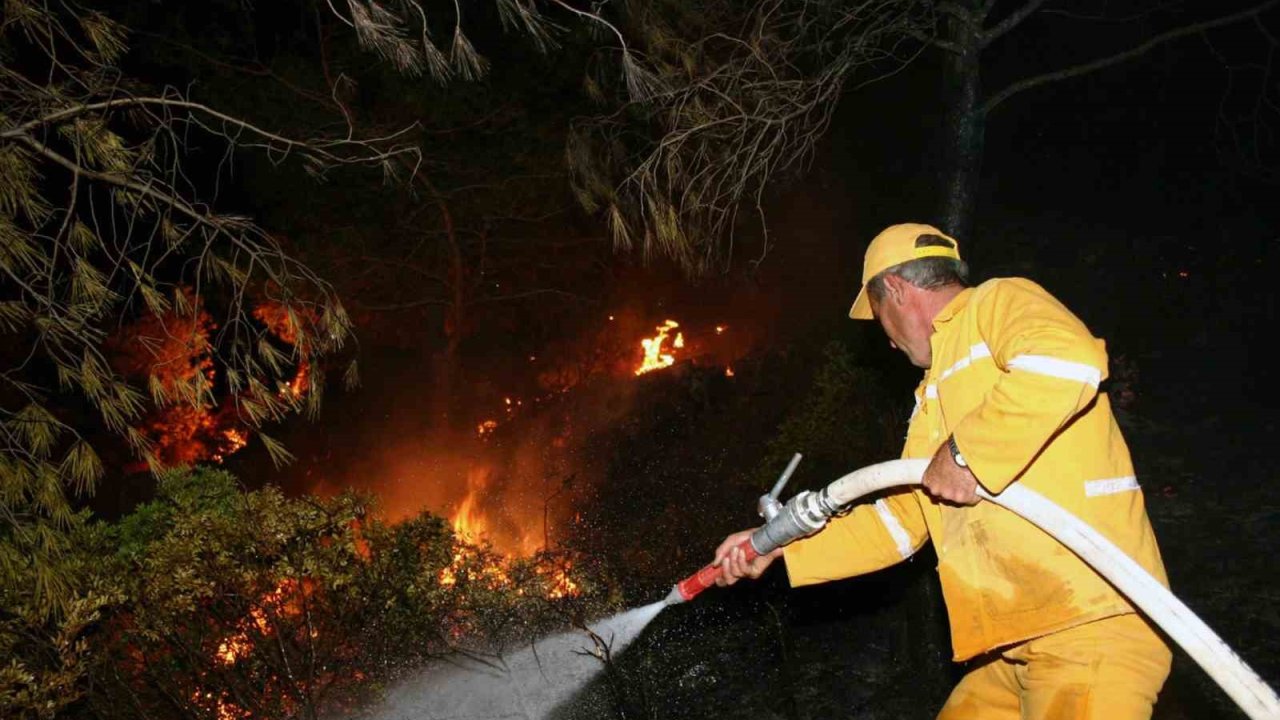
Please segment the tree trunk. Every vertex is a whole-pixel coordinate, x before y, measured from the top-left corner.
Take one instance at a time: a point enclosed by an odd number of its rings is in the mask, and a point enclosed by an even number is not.
[[[942,201],[941,220],[942,228],[962,242],[966,250],[971,250],[973,241],[971,232],[981,174],[985,132],[985,115],[981,106],[980,59],[980,23],[950,17],[946,23],[948,39],[960,52],[948,54],[945,64],[944,78],[949,114],[947,126],[945,158],[941,181]]]
[[[445,307],[442,328],[445,345],[435,356],[433,366],[433,392],[430,407],[433,427],[450,428],[454,418],[458,367],[458,351],[467,329],[467,268],[455,229],[451,209],[443,197],[435,193],[434,187],[428,184],[435,197],[442,219],[449,258],[449,302]]]

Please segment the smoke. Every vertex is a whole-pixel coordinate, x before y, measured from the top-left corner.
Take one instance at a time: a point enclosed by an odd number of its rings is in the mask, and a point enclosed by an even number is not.
[[[676,315],[686,346],[676,354],[676,366],[638,377],[635,372],[643,357],[642,341],[667,319],[649,312],[623,309],[600,314],[593,329],[544,345],[535,353],[504,356],[498,363],[469,362],[451,424],[427,417],[432,390],[430,375],[421,364],[385,365],[374,370],[356,398],[328,397],[325,413],[332,418],[320,432],[285,440],[293,448],[296,441],[318,450],[301,454],[302,475],[289,483],[296,490],[326,495],[349,489],[375,494],[382,517],[393,522],[427,510],[454,520],[466,508],[470,521],[458,529],[482,533],[498,551],[517,556],[556,546],[609,464],[614,431],[633,416],[636,394],[665,373],[679,374],[684,361],[726,369],[749,349],[752,337],[748,325],[716,321],[714,314],[690,312]]]
[[[433,427],[414,410],[422,405],[412,384],[401,385],[397,400],[388,400],[381,417],[355,412],[349,428],[329,426],[323,435],[302,440],[323,448],[304,458],[304,475],[291,483],[296,489],[324,496],[351,489],[375,495],[380,516],[391,522],[429,511],[454,520],[464,508],[470,520],[461,530],[482,535],[503,553],[521,555],[556,546],[560,532],[575,513],[574,502],[607,458],[598,438],[630,413],[634,377],[629,373],[621,380],[604,373],[563,392],[512,393],[467,412],[476,419],[460,428]],[[376,407],[383,398],[366,396],[362,405]],[[492,428],[479,433],[479,424],[489,419]]]

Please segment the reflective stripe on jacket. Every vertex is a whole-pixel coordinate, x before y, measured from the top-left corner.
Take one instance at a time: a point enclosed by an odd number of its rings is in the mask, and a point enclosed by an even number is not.
[[[1069,310],[1029,279],[993,279],[954,298],[933,321],[932,362],[918,390],[902,456],[928,459],[951,434],[983,488],[996,494],[1017,479],[1096,528],[1164,583],[1168,583],[1128,451],[1105,394],[1097,390],[1107,374],[1106,349]],[[1130,604],[1069,550],[1026,521],[990,502],[964,508],[936,502],[921,489],[897,491],[831,522],[826,530],[788,546],[783,552],[793,587],[871,572],[907,558],[932,537],[957,660],[1103,617],[1134,611]]]

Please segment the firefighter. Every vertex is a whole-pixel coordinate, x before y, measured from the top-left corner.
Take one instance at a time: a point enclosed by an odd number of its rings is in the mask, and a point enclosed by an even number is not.
[[[940,711],[939,720],[1135,720],[1148,718],[1170,669],[1171,650],[1132,605],[1072,552],[1027,521],[993,503],[979,502],[978,486],[995,495],[1016,480],[1050,498],[1102,533],[1167,586],[1167,579],[1128,450],[1101,384],[1107,376],[1106,348],[1075,315],[1035,282],[1020,278],[996,278],[971,288],[957,240],[928,225],[909,223],[890,226],[873,239],[865,254],[861,288],[849,317],[880,322],[891,344],[922,370],[902,457],[930,459],[920,488],[896,491],[835,520],[823,531],[747,563],[737,545],[752,531],[735,532],[718,548],[715,560],[723,565],[721,585],[759,576],[779,555],[794,587],[869,573],[908,558],[930,539],[935,547],[955,659],[973,664]]]

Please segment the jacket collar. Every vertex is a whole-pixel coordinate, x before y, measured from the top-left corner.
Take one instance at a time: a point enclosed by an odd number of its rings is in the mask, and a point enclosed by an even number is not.
[[[947,323],[966,308],[972,297],[974,288],[970,287],[963,290],[948,302],[939,312],[934,318],[932,322],[935,332],[941,330],[941,326]]]

